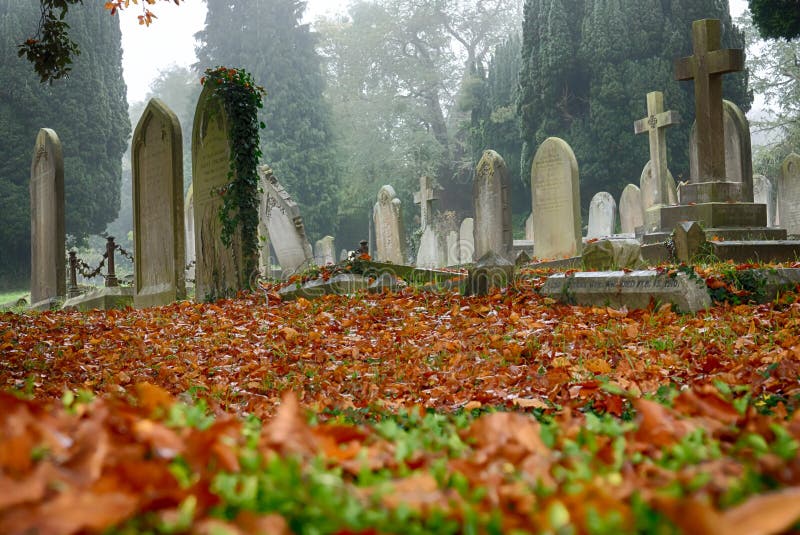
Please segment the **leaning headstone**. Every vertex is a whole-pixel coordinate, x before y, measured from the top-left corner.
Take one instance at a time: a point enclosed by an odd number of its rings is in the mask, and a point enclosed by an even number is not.
[[[592,199],[590,203],[587,239],[594,239],[611,236],[615,233],[617,209],[616,203],[612,195],[607,192],[598,192]]]
[[[164,305],[186,298],[184,206],[183,191],[183,151],[181,127],[177,117],[161,100],[155,98],[150,100],[136,127],[131,145],[132,163],[134,257],[134,307],[139,308]]]
[[[195,253],[196,257],[195,274],[195,300],[202,301],[229,296],[248,286],[251,274],[245,273],[245,262],[241,240],[238,232],[234,233],[229,247],[222,242],[222,224],[219,217],[222,201],[221,193],[228,185],[230,143],[228,135],[228,119],[220,100],[213,97],[212,90],[207,86],[200,95],[194,117],[192,137],[192,165],[195,230]]]
[[[400,265],[406,262],[405,241],[405,234],[402,220],[401,201],[397,196],[393,187],[385,184],[380,190],[377,197],[377,201],[373,209],[373,221],[375,232],[375,240],[376,250],[374,255],[377,261],[384,262],[390,262]]]
[[[473,186],[473,205],[475,216],[474,228],[475,256],[481,258],[491,250],[502,256],[509,256],[513,243],[513,232],[511,220],[511,209],[509,199],[509,176],[508,169],[504,160],[497,152],[490,150],[485,150],[476,168]]]
[[[319,266],[323,266],[336,263],[335,256],[335,238],[331,236],[326,236],[316,242],[314,249],[315,263]]]
[[[643,226],[644,222],[643,217],[643,212],[642,197],[640,188],[633,184],[628,184],[624,189],[621,196],[619,206],[619,211],[621,227],[621,233],[626,234],[635,233],[636,229]]]
[[[776,226],[776,214],[775,197],[772,183],[765,175],[753,175],[753,182],[754,202],[760,204],[765,204],[767,207],[767,225],[771,227]]]
[[[609,272],[580,272],[568,274],[557,274],[548,278],[542,290],[542,294],[568,304],[587,306],[597,306],[634,309],[645,309],[655,303],[670,303],[682,312],[694,313],[711,307],[711,300],[704,281],[697,278],[691,278],[685,273],[681,272],[670,274],[653,271],[611,271]]]
[[[194,210],[193,185],[190,185],[186,194],[184,205],[185,250],[186,254],[185,262],[188,267],[186,273],[187,285],[190,281],[194,285],[195,271],[195,261],[196,263],[195,249]]]
[[[287,278],[309,266],[313,262],[314,258],[311,247],[306,236],[303,220],[299,208],[275,177],[272,170],[267,165],[263,165],[258,168],[262,192],[262,201],[260,211],[260,217],[266,222],[270,243],[277,257],[278,262],[281,267],[283,278]]]
[[[784,161],[781,168],[780,181],[778,186],[780,223],[782,227],[786,228],[788,235],[800,235],[800,155],[792,152]]]
[[[734,200],[740,202],[753,202],[753,177],[751,140],[749,123],[745,115],[735,103],[723,99],[723,121],[725,172],[727,181],[741,183],[741,193]],[[696,122],[692,128],[690,138],[690,177],[699,177],[697,146],[696,141],[697,135]]]
[[[474,218],[465,218],[460,225],[459,234],[459,263],[462,265],[474,263],[475,254],[474,231]]]
[[[563,139],[551,137],[545,140],[538,149],[533,160],[531,173],[535,242],[534,253],[539,260],[580,256],[582,242],[581,229],[582,225],[580,207],[579,174],[578,165],[571,147]]]
[[[30,176],[31,252],[31,308],[39,310],[50,309],[58,299],[66,296],[66,274],[64,176],[64,163],[61,143],[56,133],[52,129],[42,128],[38,133],[33,154]]]

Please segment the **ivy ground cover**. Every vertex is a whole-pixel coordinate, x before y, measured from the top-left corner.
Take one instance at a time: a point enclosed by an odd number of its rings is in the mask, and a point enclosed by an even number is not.
[[[637,311],[562,306],[535,293],[542,280],[534,276],[517,287],[483,297],[421,292],[280,302],[272,289],[213,304],[178,303],[162,308],[88,313],[0,314],[0,533],[699,533],[796,533],[800,516],[800,342],[800,305],[791,291],[766,305],[721,303],[697,316],[675,314],[668,305]]]

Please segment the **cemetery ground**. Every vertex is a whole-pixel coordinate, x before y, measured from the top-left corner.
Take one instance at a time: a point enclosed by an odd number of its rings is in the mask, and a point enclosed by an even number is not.
[[[655,302],[646,310],[567,306],[537,294],[549,272],[525,270],[514,286],[479,297],[464,297],[455,291],[425,292],[412,287],[395,294],[328,295],[316,300],[279,301],[276,286],[215,303],[178,302],[164,307],[90,312],[3,313],[0,317],[0,533],[660,533],[792,533],[800,516],[800,295],[793,290],[758,305],[759,282],[743,276],[745,266],[720,264],[686,272],[704,279],[715,300],[712,308],[692,316]]]

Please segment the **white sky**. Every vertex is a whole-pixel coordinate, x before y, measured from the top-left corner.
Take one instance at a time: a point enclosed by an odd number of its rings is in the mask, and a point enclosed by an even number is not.
[[[188,66],[196,61],[194,34],[202,29],[205,20],[206,6],[201,0],[187,0],[180,6],[165,2],[158,2],[152,10],[158,17],[150,27],[139,26],[137,16],[142,12],[137,5],[121,12],[121,18],[124,76],[128,90],[128,102],[142,101],[146,95],[149,85],[157,76],[159,72],[174,64]],[[308,0],[307,19],[311,20],[320,14],[344,10],[348,0]],[[739,16],[747,7],[747,0],[730,0],[731,12],[734,17]]]

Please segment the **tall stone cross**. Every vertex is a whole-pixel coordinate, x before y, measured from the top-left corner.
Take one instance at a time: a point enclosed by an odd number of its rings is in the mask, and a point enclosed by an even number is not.
[[[680,123],[680,117],[677,111],[664,111],[664,100],[662,92],[649,92],[647,96],[647,107],[648,117],[639,120],[634,123],[634,129],[636,134],[648,133],[651,165],[656,178],[657,187],[655,204],[667,204],[668,199],[667,194],[668,180],[668,172],[665,128]]]
[[[432,205],[434,200],[438,200],[438,196],[435,189],[433,187],[433,183],[430,177],[424,175],[420,177],[420,191],[414,193],[414,203],[421,205],[421,219],[420,224],[422,229],[425,229],[431,222],[433,211]]]
[[[722,92],[722,74],[744,70],[744,53],[742,49],[721,49],[721,25],[718,19],[705,19],[693,22],[692,29],[694,55],[675,61],[676,80],[694,80],[697,133],[698,177],[692,177],[692,181],[704,182],[709,181],[725,181],[725,165]]]

